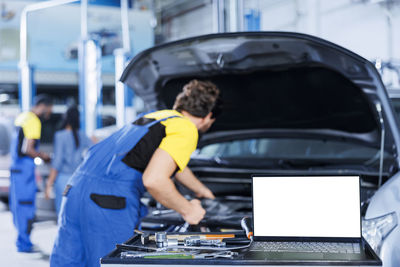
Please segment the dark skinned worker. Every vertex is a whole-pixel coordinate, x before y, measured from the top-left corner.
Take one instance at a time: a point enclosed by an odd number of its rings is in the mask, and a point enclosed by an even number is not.
[[[42,159],[46,162],[50,160],[49,156],[45,153],[38,151],[41,134],[41,122],[39,118],[48,119],[52,111],[52,101],[47,95],[38,95],[35,99],[35,103],[31,111],[22,113],[15,119],[15,131],[11,145],[11,158],[12,160],[10,170],[10,209],[13,215],[13,221],[18,233],[16,244],[18,252],[33,252],[33,246],[30,240],[30,235],[35,213],[35,197],[37,190],[35,178],[35,169],[34,158],[38,157]]]
[[[64,194],[59,221],[60,226],[50,260],[50,266],[99,266],[99,259],[115,248],[115,244],[124,242],[133,235],[134,229],[139,227],[141,218],[147,213],[145,208],[139,200],[146,189],[156,200],[166,207],[175,210],[182,215],[183,219],[190,224],[198,224],[206,213],[198,199],[188,201],[178,191],[170,177],[175,174],[176,179],[195,193],[197,197],[214,198],[213,193],[197,179],[187,166],[192,152],[196,149],[198,138],[198,131],[205,132],[210,128],[220,110],[219,90],[213,83],[193,80],[184,86],[183,91],[177,96],[173,110],[163,110],[147,114],[139,118],[133,123],[125,126],[104,140],[90,148],[83,162],[75,172],[69,181]]]

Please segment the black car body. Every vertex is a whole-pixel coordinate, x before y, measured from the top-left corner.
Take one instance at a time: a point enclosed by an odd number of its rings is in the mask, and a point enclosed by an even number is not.
[[[9,170],[10,162],[10,158],[9,153],[13,127],[12,120],[7,119],[0,116],[0,200],[8,203],[9,187],[10,183],[9,178],[10,174]]]
[[[286,174],[290,173],[303,174],[362,174],[365,201],[378,184],[380,165],[379,157],[384,131],[382,177],[383,183],[399,169],[399,138],[396,121],[383,84],[374,66],[367,60],[343,48],[322,39],[298,33],[274,32],[251,32],[245,33],[229,33],[200,36],[161,45],[147,50],[136,56],[126,68],[121,80],[130,86],[144,101],[148,110],[172,107],[175,98],[185,83],[194,78],[211,80],[221,89],[224,102],[224,111],[207,134],[200,139],[198,152],[193,158],[190,165],[199,178],[211,186],[217,195],[250,195],[250,175],[256,173]],[[222,145],[240,141],[237,147],[248,148],[229,153],[215,153]],[[252,153],[249,144],[253,139],[265,145],[264,151]],[[219,147],[209,148],[217,143]],[[255,148],[260,149],[261,144],[257,144]]]
[[[362,212],[367,218],[365,225],[367,240],[377,240],[373,245],[377,252],[380,246],[385,247],[381,255],[385,266],[398,266],[396,246],[391,245],[399,235],[397,220],[399,209],[387,203],[386,199],[398,199],[400,137],[397,119],[380,76],[375,67],[371,62],[348,50],[325,40],[304,34],[284,32],[243,32],[199,36],[160,45],[144,51],[130,62],[120,80],[130,86],[144,100],[147,110],[170,108],[183,85],[193,78],[211,80],[221,89],[224,103],[223,112],[208,133],[204,134],[198,143],[198,149],[190,162],[190,166],[197,176],[212,189],[217,197],[216,202],[203,201],[208,213],[201,224],[207,228],[224,224],[229,228],[237,226],[242,215],[251,213],[251,205],[246,205],[251,197],[250,180],[251,174],[277,174],[360,175],[362,180],[361,187]],[[145,218],[145,223],[176,224],[184,222],[177,213],[157,210]],[[184,194],[189,193],[183,188],[179,188]],[[383,184],[382,190],[376,191]]]

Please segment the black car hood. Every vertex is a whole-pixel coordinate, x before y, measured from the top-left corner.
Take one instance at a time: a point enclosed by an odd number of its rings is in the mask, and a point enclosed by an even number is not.
[[[376,103],[381,102],[387,103],[387,97],[378,72],[369,61],[345,49],[327,41],[303,34],[282,32],[251,32],[215,34],[200,36],[164,44],[145,50],[132,59],[120,79],[129,86],[144,100],[147,110],[172,108],[176,96],[181,90],[183,85],[193,78],[212,80],[221,90],[224,103],[223,112],[211,128],[209,133],[256,129],[276,130],[317,131],[347,139],[356,139],[374,147],[379,147],[381,130]],[[392,132],[386,125],[385,149],[394,150]],[[387,115],[384,109],[383,114],[385,120]]]

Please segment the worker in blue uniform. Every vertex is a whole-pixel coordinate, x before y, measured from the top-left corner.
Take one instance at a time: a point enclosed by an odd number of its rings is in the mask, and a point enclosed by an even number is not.
[[[46,119],[51,115],[52,109],[52,100],[46,95],[38,95],[35,99],[35,103],[31,111],[21,113],[15,120],[15,130],[12,141],[11,146],[10,187],[10,209],[13,215],[13,221],[18,233],[16,244],[18,252],[33,252],[34,250],[30,238],[35,212],[35,197],[37,190],[35,178],[35,167],[34,158],[38,157],[47,162],[50,160],[49,156],[45,153],[38,151],[41,134],[41,123],[40,118]]]
[[[139,118],[133,123],[125,126],[101,142],[90,148],[84,161],[72,176],[65,190],[59,221],[60,226],[50,260],[50,266],[99,266],[99,259],[115,248],[116,243],[122,243],[132,236],[135,229],[139,227],[141,218],[146,215],[146,209],[139,200],[146,190],[165,207],[176,210],[188,224],[198,224],[206,213],[198,199],[189,201],[178,192],[170,176],[175,175],[176,180],[194,192],[197,197],[214,198],[213,193],[199,181],[187,166],[192,152],[196,149],[199,131],[204,132],[212,125],[220,109],[219,90],[212,82],[193,80],[184,86],[183,91],[177,96],[173,110],[163,110],[150,113]]]

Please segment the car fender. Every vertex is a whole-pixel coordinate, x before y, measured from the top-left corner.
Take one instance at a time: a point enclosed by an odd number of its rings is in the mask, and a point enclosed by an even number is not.
[[[380,255],[379,255],[382,261],[384,267],[398,267],[400,262],[400,229],[398,225],[384,240],[380,251]]]
[[[396,173],[396,174],[380,188],[377,191],[371,199],[366,214],[365,218],[370,219],[382,216],[395,211],[397,217],[397,221],[400,222],[400,173]],[[398,224],[388,235],[382,242],[380,251],[379,255],[383,263],[383,267],[395,267],[399,266],[400,262],[400,227]]]
[[[398,217],[400,213],[400,173],[397,173],[393,176],[387,181],[384,185],[379,188],[371,199],[368,207],[366,212],[365,219],[370,219],[385,215],[392,212],[396,212]]]

